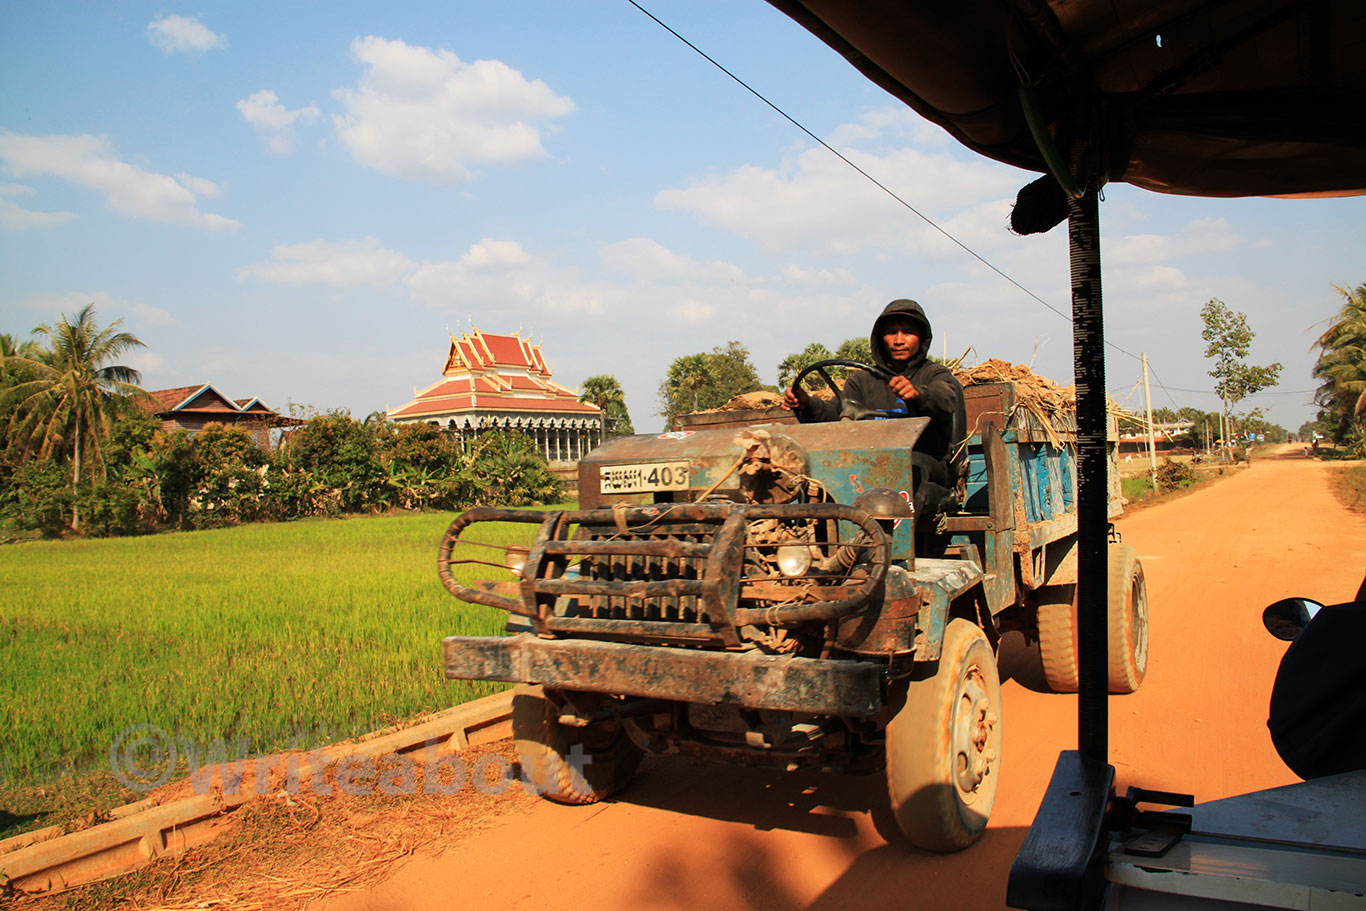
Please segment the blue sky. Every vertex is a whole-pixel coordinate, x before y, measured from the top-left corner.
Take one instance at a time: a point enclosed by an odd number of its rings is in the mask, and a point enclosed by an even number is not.
[[[657,387],[673,358],[741,340],[767,383],[775,381],[779,361],[809,344],[865,335],[873,317],[892,297],[916,297],[935,322],[935,353],[1002,358],[1070,383],[1070,324],[971,259],[625,1],[248,4],[204,1],[190,7],[135,3],[0,3],[0,330],[19,335],[93,301],[102,320],[119,319],[149,347],[127,358],[150,389],[209,382],[229,396],[364,414],[401,403],[439,377],[450,330],[520,331],[542,345],[558,381],[573,387],[598,372],[618,377],[638,431],[659,429]],[[1312,416],[1311,341],[1340,302],[1331,285],[1366,282],[1360,245],[1366,200],[1181,199],[1110,185],[1101,208],[1108,339],[1134,356],[1146,350],[1154,370],[1154,404],[1215,408],[1197,311],[1212,296],[1247,314],[1257,335],[1250,360],[1285,364],[1280,387],[1247,401],[1290,430]],[[837,55],[762,1],[651,0],[643,5],[1012,278],[1065,313],[1069,307],[1065,232],[1019,239],[1004,228],[1013,194],[1034,175],[975,157],[862,78]],[[1123,405],[1138,407],[1138,360],[1110,348],[1107,385]]]

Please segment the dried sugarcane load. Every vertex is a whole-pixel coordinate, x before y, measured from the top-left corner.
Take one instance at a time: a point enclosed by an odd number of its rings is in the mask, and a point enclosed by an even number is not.
[[[579,463],[580,508],[573,510],[470,510],[456,519],[442,542],[438,565],[444,585],[460,599],[509,611],[508,637],[448,637],[443,647],[448,677],[518,682],[513,719],[526,778],[551,800],[591,803],[626,785],[645,752],[682,752],[715,759],[859,773],[885,771],[894,836],[941,852],[966,847],[985,829],[1000,777],[1003,673],[1041,691],[1075,692],[1076,511],[1073,408],[1070,392],[1021,368],[993,361],[958,373],[963,398],[945,483],[930,484],[918,444],[928,417],[801,424],[760,398],[730,409],[687,417],[669,433],[612,438]],[[1131,548],[1112,545],[1110,683],[1114,692],[1131,692],[1143,679],[1147,658],[1147,607],[1142,571]],[[530,545],[507,544],[503,522],[534,525]],[[501,577],[476,583],[469,570],[480,566]],[[1117,489],[1111,490],[1112,514],[1121,508]],[[879,417],[853,406],[843,413]]]

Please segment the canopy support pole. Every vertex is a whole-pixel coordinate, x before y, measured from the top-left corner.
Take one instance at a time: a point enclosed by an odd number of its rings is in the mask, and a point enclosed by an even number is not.
[[[1078,747],[1082,756],[1100,763],[1107,763],[1108,741],[1108,653],[1107,644],[1108,502],[1107,405],[1103,327],[1098,194],[1094,180],[1090,180],[1082,198],[1069,200],[1069,245],[1072,299],[1074,366],[1077,397],[1078,524],[1078,646],[1079,656]]]

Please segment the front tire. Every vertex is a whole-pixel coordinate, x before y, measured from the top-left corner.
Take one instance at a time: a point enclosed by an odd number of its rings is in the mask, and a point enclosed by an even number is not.
[[[547,691],[542,686],[520,685],[514,689],[512,708],[513,733],[524,779],[530,782],[542,796],[560,803],[582,805],[598,802],[625,787],[634,775],[644,754],[629,738],[619,723],[599,722],[583,727],[572,727],[559,723],[563,697],[555,691]],[[595,699],[591,694],[583,694],[583,699]]]
[[[1111,694],[1130,694],[1138,689],[1146,674],[1149,640],[1147,596],[1143,568],[1133,547],[1128,544],[1110,547],[1108,578],[1108,687]]]
[[[933,677],[909,682],[905,703],[886,728],[886,766],[890,804],[899,828],[917,847],[944,852],[964,849],[978,838],[987,825],[999,781],[1002,735],[1000,686],[995,657],[983,632],[969,621],[959,618],[951,620],[946,630],[938,671]]]

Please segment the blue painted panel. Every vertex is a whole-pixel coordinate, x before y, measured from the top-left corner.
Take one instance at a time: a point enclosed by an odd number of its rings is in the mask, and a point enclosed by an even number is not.
[[[989,510],[989,498],[986,475],[986,467],[985,458],[979,446],[969,450],[968,472],[966,481],[967,499],[965,506],[966,511],[977,514],[987,514]]]
[[[1022,473],[1021,479],[1025,502],[1026,520],[1032,522],[1039,521],[1042,511],[1039,496],[1037,462],[1037,447],[1023,442],[1018,447]]]
[[[1064,505],[1064,511],[1075,511],[1076,492],[1075,453],[1068,447],[1064,447],[1059,453],[1060,473],[1060,478],[1062,489],[1062,501]]]

